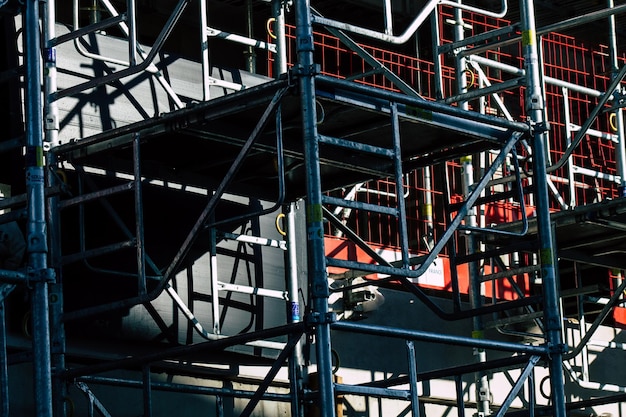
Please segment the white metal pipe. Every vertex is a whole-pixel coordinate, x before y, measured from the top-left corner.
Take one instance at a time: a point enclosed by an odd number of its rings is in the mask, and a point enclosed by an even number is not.
[[[291,310],[291,322],[299,322],[301,318],[299,302],[298,263],[297,256],[297,246],[296,211],[297,203],[293,202],[289,206],[288,212],[286,216],[287,220],[286,241],[287,247],[288,291]]]
[[[598,178],[617,183],[621,183],[621,177],[613,175],[604,173],[586,168],[573,165],[572,169],[574,173],[594,178]]]
[[[468,59],[477,63],[512,74],[520,76],[525,76],[525,70],[520,68],[490,59],[474,55],[470,55]],[[588,95],[594,97],[600,97],[603,93],[597,90],[581,86],[551,77],[544,77],[546,84],[556,85],[554,86],[564,87],[576,92]]]
[[[610,384],[599,382],[587,381],[582,379],[578,375],[573,369],[571,365],[566,361],[564,361],[563,364],[564,369],[568,372],[571,379],[578,385],[583,388],[604,391],[613,392],[617,392],[626,393],[626,387],[614,384]]]
[[[586,132],[587,136],[592,136],[597,138],[610,141],[614,143],[619,143],[619,139],[617,135],[604,132],[600,131],[596,129],[589,128]],[[573,132],[579,131],[582,127],[579,125],[570,122],[570,130]]]
[[[210,70],[209,53],[208,42],[209,34],[208,27],[207,4],[207,0],[199,0],[200,16],[200,28],[201,56],[202,87],[203,91],[203,100],[210,100],[210,90],[208,80],[210,76]]]
[[[227,338],[228,336],[207,332],[202,325],[173,288],[168,283],[165,290],[175,303],[178,308],[194,326],[194,328],[199,335],[208,340],[217,340]],[[245,344],[251,346],[271,349],[282,350],[284,349],[285,343],[266,341],[253,341]]]
[[[625,350],[626,352],[626,343],[619,343],[611,341],[607,341],[595,340],[591,339],[587,344],[591,346],[595,346],[607,348],[612,349]]]
[[[129,55],[129,64],[132,66],[137,64],[137,52],[138,44],[137,39],[136,16],[136,9],[135,0],[127,0],[127,17],[129,33],[128,35],[129,41],[128,49]]]
[[[391,0],[385,0],[384,3],[385,8],[384,10],[385,30],[385,34],[390,35],[394,34],[393,33],[393,12],[392,7]]]
[[[236,83],[231,82],[224,80],[217,79],[213,77],[209,77],[207,81],[208,85],[213,85],[226,89],[234,91],[239,91],[243,89],[243,85]]]
[[[562,88],[564,113],[566,147],[569,147],[571,144],[572,133],[570,112],[569,103],[569,90],[566,88]],[[574,181],[573,159],[569,158],[567,163],[568,167],[569,193],[569,207],[576,207],[576,199]]]
[[[206,29],[208,36],[213,37],[217,37],[247,46],[268,50],[275,53],[277,50],[276,45],[262,41],[257,40],[252,38],[227,32],[211,27],[207,27]]]
[[[282,240],[271,239],[253,236],[229,233],[223,233],[223,237],[228,240],[232,240],[264,246],[272,247],[284,250],[287,250],[287,243]]]
[[[364,36],[394,44],[404,44],[413,36],[432,12],[436,9],[438,5],[445,5],[477,13],[491,17],[498,18],[504,17],[508,10],[507,0],[501,0],[502,9],[498,12],[494,12],[449,0],[430,0],[421,10],[416,17],[401,35],[394,35],[330,19],[319,16],[312,16],[312,22],[317,24],[351,32]]]
[[[227,291],[260,296],[285,300],[289,299],[287,291],[273,290],[263,288],[233,284],[218,281],[217,286],[220,291]]]

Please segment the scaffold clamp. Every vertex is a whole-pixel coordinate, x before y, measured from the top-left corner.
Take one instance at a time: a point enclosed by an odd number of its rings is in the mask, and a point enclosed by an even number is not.
[[[561,354],[559,355],[565,354],[568,350],[568,346],[564,343],[548,343],[547,346],[548,356],[550,357],[554,354]]]
[[[322,324],[331,324],[337,321],[336,314],[333,312],[319,313],[321,312],[314,312],[307,315],[305,321],[307,325],[312,326]]]
[[[320,65],[318,64],[302,65],[300,64],[292,69],[291,73],[293,74],[293,78],[302,75],[308,76],[312,76],[316,75],[320,73]]]
[[[56,276],[54,269],[50,268],[34,269],[28,268],[26,272],[26,277],[27,283],[36,282],[46,282],[50,283],[55,282]]]
[[[604,109],[603,108],[603,112],[614,112],[618,110],[619,109],[626,107],[626,95],[623,93],[618,89],[618,90],[614,91],[612,97],[613,97],[612,104],[608,107]]]
[[[550,129],[550,124],[549,122],[544,120],[545,121],[536,122],[532,120],[529,119],[528,122],[530,129],[530,131],[531,135],[542,134],[548,132]]]

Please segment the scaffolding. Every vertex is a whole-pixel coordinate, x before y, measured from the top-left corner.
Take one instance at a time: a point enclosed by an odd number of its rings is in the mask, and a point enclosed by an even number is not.
[[[143,416],[161,415],[152,402],[155,390],[212,397],[216,415],[264,415],[262,403],[285,403],[291,415],[342,416],[345,397],[390,399],[406,405],[397,414],[418,416],[441,402],[463,415],[543,414],[564,417],[573,410],[623,402],[623,385],[591,380],[589,358],[592,347],[623,348],[622,344],[593,339],[605,321],[620,327],[624,289],[625,172],[622,84],[626,67],[617,50],[615,17],[626,9],[608,0],[606,8],[537,29],[534,1],[521,0],[512,25],[508,0],[491,10],[456,1],[428,0],[418,7],[385,0],[375,26],[351,2],[270,1],[154,2],[169,10],[162,24],[143,33],[145,4],[77,0],[70,6],[28,0],[23,4],[0,2],[7,46],[15,46],[14,56],[3,64],[0,83],[8,94],[23,94],[23,107],[11,108],[13,129],[0,145],[8,161],[23,160],[24,171],[2,173],[12,192],[0,201],[2,225],[24,224],[25,265],[0,269],[0,356],[2,416],[9,416],[10,364],[32,363],[36,416],[72,416],[72,392],[84,395],[89,415],[112,415],[93,387],[138,389]],[[353,383],[338,378],[336,342],[345,333],[358,340],[399,340],[405,353],[402,372]],[[407,294],[440,321],[470,323],[471,336],[399,326],[400,318],[370,323],[364,314],[380,295],[379,288]],[[469,361],[420,372],[419,342],[473,352]],[[591,49],[558,32],[604,19],[609,21],[610,46]],[[30,310],[20,331],[31,336],[32,347],[6,335],[13,331],[4,308],[16,294],[28,294]],[[126,319],[138,333],[145,318],[158,335],[140,346],[111,337]],[[245,50],[245,69],[239,70],[209,62],[234,44]],[[243,12],[245,28],[209,25],[212,6],[222,14]],[[451,380],[453,399],[437,400],[423,389],[439,380]],[[198,50],[182,43],[175,56],[167,47],[188,35],[192,3]],[[574,399],[565,391],[569,381],[607,395]],[[495,399],[489,379],[500,372],[512,383],[504,395]],[[536,375],[545,375],[549,394],[537,399]],[[277,269],[284,278],[280,288],[267,280]],[[246,365],[261,371],[255,378],[237,371]],[[81,346],[97,333],[103,347]],[[419,56],[426,38],[430,38],[430,56]],[[173,383],[173,375],[196,379]],[[256,63],[261,55],[268,61],[265,69]],[[506,336],[486,337],[491,328]]]

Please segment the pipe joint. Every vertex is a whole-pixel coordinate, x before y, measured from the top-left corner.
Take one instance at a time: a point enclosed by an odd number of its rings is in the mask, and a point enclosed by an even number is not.
[[[27,251],[29,254],[42,253],[48,253],[48,248],[47,241],[45,232],[37,231],[29,233],[27,240],[28,244]]]
[[[26,275],[26,278],[29,283],[38,282],[44,282],[51,283],[55,282],[56,276],[55,270],[51,268],[35,269],[28,268]]]
[[[308,326],[311,326],[327,324],[331,324],[337,321],[336,313],[332,312],[328,312],[324,313],[318,312],[314,312],[307,315],[305,321]]]
[[[568,346],[564,343],[548,343],[547,346],[547,353],[550,358],[554,355],[561,355],[565,354],[568,350]]]
[[[533,136],[538,134],[542,134],[547,132],[550,131],[551,127],[549,122],[548,121],[544,121],[536,122],[532,120],[529,120],[528,123],[530,128],[530,132]]]
[[[319,64],[312,64],[308,65],[298,65],[293,71],[293,75],[294,77],[301,76],[314,76],[320,73],[320,68]]]

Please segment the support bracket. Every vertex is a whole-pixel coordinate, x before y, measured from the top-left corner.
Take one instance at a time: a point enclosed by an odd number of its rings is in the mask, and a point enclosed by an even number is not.
[[[51,283],[55,282],[56,276],[54,269],[50,268],[36,269],[28,268],[26,274],[26,283],[37,282],[44,282]]]
[[[328,312],[324,313],[318,312],[314,312],[309,314],[305,317],[305,321],[308,326],[311,326],[323,324],[331,324],[336,322],[337,320],[336,314],[333,312]]]

